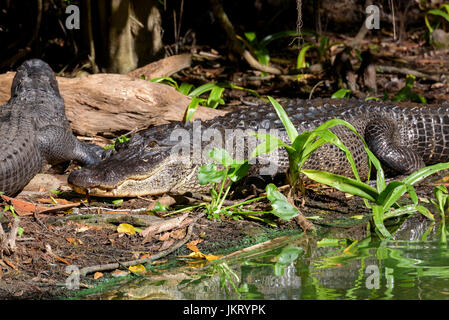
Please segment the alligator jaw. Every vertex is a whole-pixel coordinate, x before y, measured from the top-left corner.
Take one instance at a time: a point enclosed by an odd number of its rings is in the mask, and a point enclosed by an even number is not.
[[[81,187],[71,184],[68,185],[77,193],[100,197],[131,197],[151,195],[159,195],[167,192],[164,190],[153,190],[152,194],[147,192],[142,189],[140,193],[139,190],[131,190],[127,192],[125,191],[119,191],[116,189],[104,189],[99,187],[87,188]]]
[[[68,183],[75,192],[88,195],[102,197],[130,197],[150,195],[158,195],[173,191],[178,192],[192,191],[188,187],[190,180],[196,178],[196,168],[192,166],[189,160],[185,158],[179,158],[175,156],[169,156],[154,164],[154,166],[151,171],[144,173],[130,176],[112,171],[99,170],[95,167],[88,166],[82,169],[74,171],[69,175]]]

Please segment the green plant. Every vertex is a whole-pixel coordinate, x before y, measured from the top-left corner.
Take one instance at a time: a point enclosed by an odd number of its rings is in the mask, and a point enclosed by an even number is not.
[[[442,4],[439,9],[435,9],[429,10],[426,14],[424,18],[425,19],[425,23],[427,27],[430,34],[436,29],[437,29],[442,21],[441,17],[442,18],[449,22],[449,4]],[[431,24],[428,17],[430,15],[437,16],[438,18],[435,26],[431,26]],[[444,9],[445,11],[441,10]]]
[[[192,121],[194,113],[199,105],[215,108],[219,105],[225,103],[222,97],[225,89],[234,89],[246,91],[259,98],[263,98],[257,93],[257,91],[232,84],[222,83],[207,83],[196,88],[192,84],[183,82],[180,86],[172,77],[160,77],[149,80],[152,82],[163,83],[171,86],[181,93],[192,98],[186,110],[184,118],[185,121]],[[208,98],[201,98],[200,96],[208,92],[209,92]]]
[[[105,145],[104,148],[105,150],[112,149],[116,149],[117,145],[121,143],[123,143],[130,140],[131,139],[125,136],[126,135],[121,135],[121,136],[114,139],[114,144],[110,145]]]
[[[212,184],[210,191],[212,201],[206,205],[206,211],[210,217],[218,219],[222,213],[227,213],[226,209],[222,210],[223,204],[231,188],[232,183],[237,181],[244,177],[247,174],[250,167],[248,160],[240,161],[233,159],[226,150],[214,148],[210,151],[209,155],[213,160],[222,165],[223,169],[221,170],[217,169],[216,163],[211,163],[200,167],[197,173],[197,177],[200,185],[205,185]]]
[[[14,219],[18,219],[18,218],[13,205],[5,205],[4,210],[2,211],[7,212],[11,212],[11,213],[14,218]],[[18,227],[17,230],[17,234],[19,237],[23,235],[24,229],[22,227]]]
[[[404,87],[400,89],[397,93],[392,99],[392,101],[397,101],[410,100],[416,102],[423,103],[427,103],[426,98],[416,93],[412,90],[413,88],[414,82],[416,78],[415,76],[408,74],[406,77],[406,83]]]
[[[274,265],[274,275],[279,277],[284,275],[285,273],[285,268],[289,266],[291,264],[296,261],[300,254],[303,254],[304,250],[300,247],[286,246],[288,247],[283,248],[280,254],[276,257],[277,261]]]
[[[260,41],[258,41],[257,36],[255,32],[245,32],[245,39],[238,37],[250,50],[257,58],[260,63],[264,65],[269,65],[270,57],[267,46],[273,41],[281,38],[288,37],[294,37],[308,35],[314,35],[313,33],[307,32],[298,32],[294,30],[290,30],[288,31],[284,31],[269,35],[265,37]],[[266,72],[261,74],[266,75]]]
[[[441,242],[446,244],[447,242],[447,238],[448,232],[445,227],[445,214],[446,212],[449,208],[449,196],[447,188],[443,185],[438,186],[434,187],[433,191],[435,198],[430,200],[437,210],[441,218]]]
[[[332,94],[331,98],[334,99],[349,98],[351,93],[351,90],[349,89],[342,88]]]
[[[312,43],[305,43],[300,50],[297,57],[297,63],[296,68],[301,69],[307,67],[308,65],[306,61],[306,53],[311,49],[316,51],[318,55],[318,62],[322,63],[330,60],[331,49],[333,46],[345,44],[342,42],[329,42],[329,37],[323,35],[320,39],[320,43],[319,45]],[[303,75],[298,75],[298,79],[302,79]]]
[[[367,207],[373,210],[373,220],[377,230],[384,237],[391,238],[391,235],[385,227],[383,223],[386,219],[418,211],[429,219],[434,219],[429,210],[418,204],[418,198],[414,190],[413,185],[435,172],[449,168],[449,163],[441,163],[423,168],[411,174],[401,181],[393,181],[386,185],[384,173],[379,161],[368,148],[364,140],[351,124],[339,119],[333,119],[324,123],[312,131],[307,131],[301,134],[298,133],[280,104],[272,98],[268,97],[285,127],[292,145],[288,145],[275,136],[255,134],[266,141],[257,146],[253,152],[252,156],[256,156],[262,153],[268,153],[280,147],[285,147],[289,157],[289,180],[293,191],[298,181],[302,190],[304,189],[300,176],[302,174],[315,181],[335,188],[341,191],[363,198]],[[303,165],[314,151],[326,143],[332,143],[341,149],[345,154],[351,166],[355,179],[323,171],[302,169]],[[329,128],[336,125],[344,125],[358,136],[363,143],[369,159],[369,167],[373,164],[376,168],[377,173],[376,182],[376,189],[368,184],[361,181],[351,154],[340,140]],[[396,202],[407,192],[414,204],[400,207]]]

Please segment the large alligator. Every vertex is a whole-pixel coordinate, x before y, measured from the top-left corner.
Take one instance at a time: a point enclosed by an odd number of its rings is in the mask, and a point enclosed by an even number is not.
[[[12,83],[10,100],[0,108],[0,190],[9,195],[15,195],[41,170],[44,162],[55,164],[71,160],[75,160],[82,164],[93,164],[100,160],[96,153],[75,137],[71,131],[66,117],[64,102],[59,92],[55,76],[48,64],[38,59],[33,59],[25,62],[19,67]]]
[[[161,194],[167,192],[184,192],[206,190],[198,184],[196,173],[199,167],[208,161],[207,151],[213,146],[224,147],[227,151],[247,158],[256,144],[248,136],[244,140],[235,139],[242,136],[240,129],[254,131],[274,129],[276,134],[284,141],[288,141],[286,133],[272,106],[268,103],[244,108],[208,121],[183,124],[178,122],[160,126],[154,126],[134,135],[128,142],[120,144],[116,153],[97,164],[87,166],[71,173],[68,179],[69,183],[75,191],[92,195],[118,197]],[[350,122],[365,139],[370,149],[390,171],[400,174],[409,173],[422,167],[427,164],[449,161],[449,106],[441,106],[411,105],[350,99],[334,100],[327,99],[301,100],[284,101],[283,106],[299,133],[314,128],[325,121],[334,118],[339,118]],[[324,145],[311,156],[304,168],[324,169],[339,174],[351,176],[352,170],[343,152],[334,146]],[[361,140],[342,125],[332,129],[352,153],[361,177],[366,179],[368,172],[367,158]],[[285,171],[288,165],[287,153],[282,149],[277,156],[272,155],[261,158],[254,164],[253,169],[264,168],[270,175]],[[211,143],[211,136],[215,144]]]

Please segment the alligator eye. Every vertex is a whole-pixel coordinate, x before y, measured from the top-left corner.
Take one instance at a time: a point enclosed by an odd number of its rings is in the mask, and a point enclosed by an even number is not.
[[[157,142],[155,141],[151,141],[149,144],[150,147],[153,148],[157,146]]]

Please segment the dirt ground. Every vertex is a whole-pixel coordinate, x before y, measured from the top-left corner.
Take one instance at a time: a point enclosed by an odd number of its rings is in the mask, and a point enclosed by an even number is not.
[[[124,222],[144,229],[147,216],[165,220],[174,216],[163,217],[164,212],[147,213],[159,198],[123,199],[123,203],[115,204],[108,199],[86,199],[69,192],[54,194],[46,190],[25,193],[18,197],[30,204],[37,204],[42,206],[24,209],[25,214],[19,214],[20,223],[23,233],[16,241],[15,251],[11,253],[5,252],[0,257],[0,299],[50,299],[67,295],[66,282],[72,273],[65,271],[67,266],[74,265],[81,269],[85,267],[116,263],[119,267],[101,271],[102,273],[113,272],[118,269],[125,270],[124,262],[141,259],[163,252],[168,254],[150,263],[163,263],[170,257],[188,254],[192,251],[185,246],[193,242],[202,253],[221,255],[229,247],[238,245],[247,246],[274,237],[283,230],[301,230],[295,222],[284,222],[270,217],[264,222],[260,221],[260,217],[237,220],[228,217],[218,221],[199,216],[201,211],[191,212],[181,227],[158,233],[143,244],[144,238],[137,234],[132,235],[117,231],[117,226]],[[262,76],[260,72],[248,70],[242,71],[210,47],[194,48],[194,63],[191,68],[178,73],[177,80],[198,84],[211,81],[232,82],[237,85],[254,89],[261,95],[268,94],[280,97],[299,97],[308,98],[315,84],[323,78],[324,82],[313,90],[313,97],[328,97],[335,91],[325,72],[318,74],[309,75],[299,82],[295,76]],[[434,50],[422,41],[423,37],[418,31],[400,45],[387,38],[365,40],[361,48],[376,45],[379,49],[376,62],[378,66],[395,64],[398,68],[405,68],[440,77],[438,81],[417,77],[413,89],[430,103],[441,103],[448,100],[449,85],[442,75],[449,73],[449,50]],[[331,190],[316,187],[308,193],[306,205],[300,209],[307,216],[325,216],[325,220],[311,220],[317,228],[335,227],[348,228],[352,225],[343,223],[354,215],[366,215],[357,225],[367,226],[368,213],[360,199],[350,198]],[[405,85],[405,74],[401,72],[377,72],[378,97],[386,93],[390,98]],[[226,90],[224,98],[229,108],[235,108],[244,100],[254,99],[248,92],[236,90]],[[297,53],[287,49],[277,55],[273,53],[272,61],[282,67],[294,63]],[[8,208],[9,202],[5,200],[0,215],[0,222],[6,234],[13,225],[12,213]],[[80,288],[95,286],[94,272],[80,277]],[[67,206],[47,212],[44,206]],[[330,41],[349,41],[345,38],[330,36]],[[17,213],[26,204],[13,204]],[[364,236],[358,228],[354,233],[355,238]],[[268,203],[258,203],[258,208],[269,208]],[[429,195],[430,188],[422,188],[423,195]],[[354,55],[350,60],[357,65],[357,59]],[[271,221],[274,226],[269,225],[266,221]],[[139,226],[140,217],[144,222]],[[444,179],[437,181],[445,183]]]

